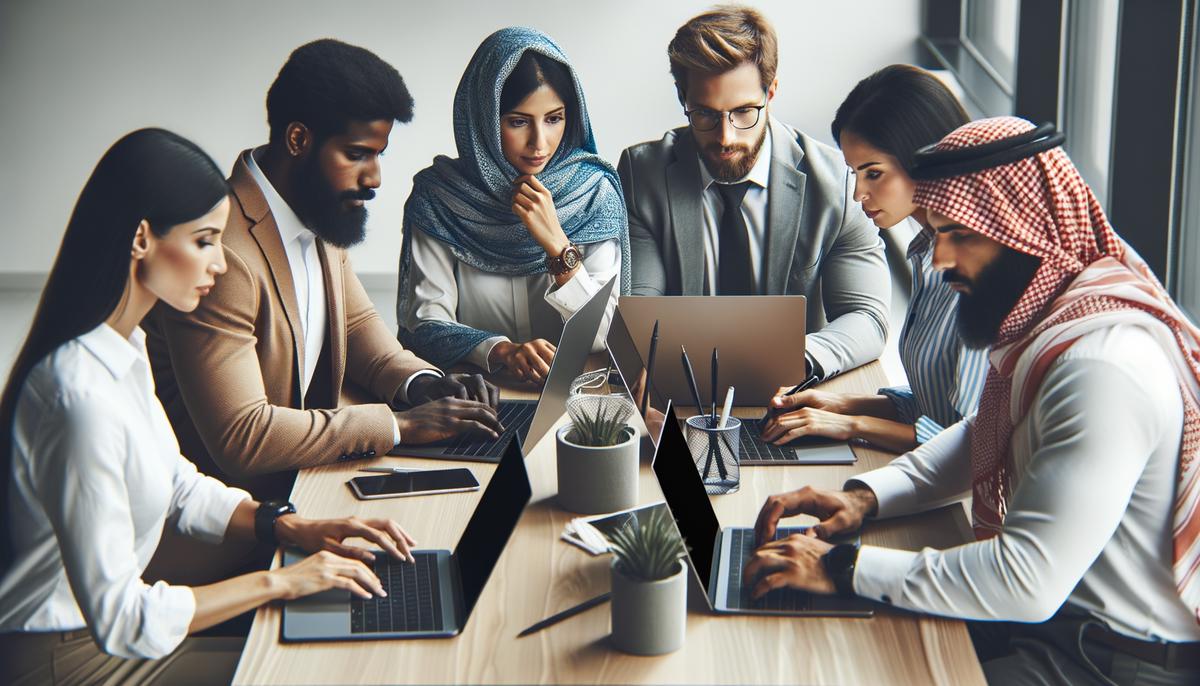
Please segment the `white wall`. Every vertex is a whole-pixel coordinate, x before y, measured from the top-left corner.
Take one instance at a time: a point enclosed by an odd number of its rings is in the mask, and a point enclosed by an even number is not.
[[[119,135],[143,126],[163,126],[197,141],[227,170],[240,150],[266,141],[265,92],[292,48],[317,37],[334,37],[369,48],[399,69],[417,102],[413,123],[395,128],[383,166],[384,184],[371,207],[368,240],[352,252],[361,273],[394,273],[400,246],[400,218],[413,174],[439,154],[454,154],[451,115],[453,92],[471,54],[485,35],[506,25],[529,24],[552,35],[572,60],[582,80],[601,154],[615,162],[621,149],[684,123],[669,74],[665,48],[678,26],[711,3],[632,0],[524,2],[517,0],[408,2],[361,0],[352,3],[213,0],[186,2],[139,0],[96,2],[52,0],[4,0],[0,5],[0,201],[4,211],[0,233],[0,274],[48,271],[75,198],[99,156]],[[762,0],[753,3],[775,23],[781,44],[776,116],[828,142],[829,123],[838,104],[857,80],[884,64],[911,60],[918,31],[919,0]]]

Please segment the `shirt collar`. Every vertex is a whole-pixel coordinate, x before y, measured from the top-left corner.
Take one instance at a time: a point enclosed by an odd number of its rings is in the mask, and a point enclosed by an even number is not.
[[[769,120],[766,125],[767,132],[755,163],[749,173],[743,178],[733,183],[748,181],[765,190],[768,186],[772,153],[772,134]],[[700,164],[701,186],[705,191],[714,183],[719,183],[711,175],[702,158]]]
[[[146,358],[145,333],[140,327],[135,327],[130,337],[126,339],[106,323],[102,323],[89,332],[79,337],[80,344],[90,352],[105,366],[115,379],[119,379],[129,372],[136,361]]]
[[[246,164],[252,176],[260,188],[267,202],[274,219],[282,241],[285,245],[290,242],[298,240],[302,243],[316,237],[303,223],[288,203],[282,198],[261,169],[257,163],[256,156],[265,150],[264,146],[255,149],[246,155]]]

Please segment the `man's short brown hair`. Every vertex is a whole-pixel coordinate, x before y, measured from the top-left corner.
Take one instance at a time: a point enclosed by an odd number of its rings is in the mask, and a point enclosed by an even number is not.
[[[680,100],[685,100],[688,75],[690,70],[712,75],[724,73],[746,62],[756,64],[764,92],[775,79],[778,61],[778,46],[776,34],[770,23],[755,9],[738,5],[722,5],[691,19],[678,30],[667,49],[670,65]]]

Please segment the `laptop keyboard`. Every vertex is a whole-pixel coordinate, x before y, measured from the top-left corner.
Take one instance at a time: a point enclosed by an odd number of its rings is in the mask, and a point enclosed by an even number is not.
[[[444,629],[436,552],[415,552],[416,563],[400,562],[384,554],[377,554],[372,567],[388,596],[365,599],[351,596],[351,633],[369,633],[435,631]]]
[[[738,528],[727,532],[732,536],[730,553],[727,604],[730,609],[748,609],[785,612],[810,610],[812,603],[812,594],[792,589],[777,589],[756,600],[752,600],[753,580],[743,585],[742,571],[756,548],[754,530]],[[802,533],[804,528],[777,528],[776,539],[784,538],[795,533]]]
[[[499,422],[506,427],[506,431],[497,439],[480,439],[468,436],[462,436],[447,446],[443,454],[450,455],[476,457],[490,456],[500,458],[509,438],[516,432],[518,442],[523,442],[536,408],[536,403],[517,403],[501,401],[498,408]]]
[[[740,462],[753,461],[776,462],[795,462],[799,460],[794,448],[832,445],[839,442],[820,436],[806,436],[795,439],[783,446],[779,446],[763,441],[761,435],[763,422],[760,420],[748,419],[743,421],[739,432],[740,452],[739,458]]]

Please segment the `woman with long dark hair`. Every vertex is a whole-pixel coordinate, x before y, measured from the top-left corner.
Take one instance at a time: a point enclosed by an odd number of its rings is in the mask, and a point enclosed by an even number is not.
[[[225,180],[212,160],[194,144],[163,129],[140,129],[120,139],[101,158],[78,199],[28,335],[10,375],[0,403],[0,490],[4,514],[0,543],[0,684],[161,682],[228,683],[240,650],[237,639],[189,639],[185,637],[274,599],[298,597],[338,587],[367,598],[383,589],[364,562],[371,554],[340,544],[347,536],[363,536],[406,560],[413,542],[392,520],[306,520],[295,514],[263,509],[246,493],[200,474],[182,454],[155,393],[139,322],[159,300],[184,312],[194,309],[226,267],[220,238],[231,207]],[[216,542],[226,538],[287,542],[318,553],[294,566],[249,574],[199,588],[145,583],[140,579],[169,518],[181,532]]]
[[[619,294],[629,290],[629,248],[627,215],[616,170],[598,155],[582,91],[565,55],[548,36],[532,29],[516,27],[495,32],[481,43],[461,79],[454,102],[454,129],[459,158],[437,157],[432,166],[418,173],[405,208],[397,310],[401,341],[420,356],[444,367],[467,361],[488,372],[502,369],[516,381],[540,384],[547,374],[565,320],[613,277],[621,278],[592,349],[603,350],[609,320]]]
[[[764,428],[763,438],[781,444],[808,434],[845,440],[862,439],[884,448],[901,452],[909,450],[976,410],[987,371],[987,351],[967,348],[960,339],[956,325],[958,296],[932,266],[933,235],[922,210],[911,202],[915,184],[909,173],[915,151],[937,141],[969,120],[961,104],[936,76],[911,65],[890,65],[860,81],[839,107],[831,129],[856,180],[855,198],[878,228],[889,230],[900,224],[916,222],[917,233],[908,246],[907,255],[912,272],[912,291],[908,310],[899,340],[899,353],[910,385],[883,389],[873,395],[853,395],[812,390],[773,399],[773,406],[785,412]]]

